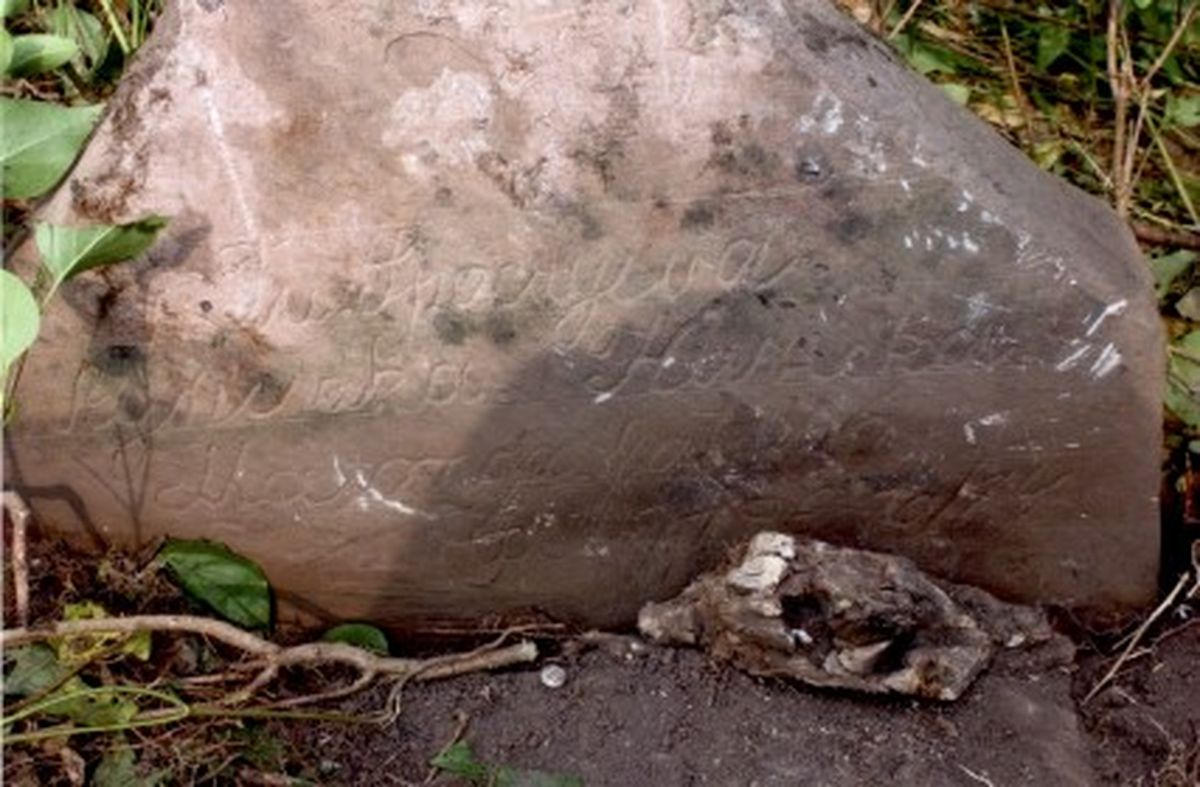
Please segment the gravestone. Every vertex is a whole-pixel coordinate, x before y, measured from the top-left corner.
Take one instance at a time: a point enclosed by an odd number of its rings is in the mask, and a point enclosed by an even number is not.
[[[926,571],[1015,600],[1058,603],[1095,622],[1126,614],[1153,597],[1158,550],[1156,497],[1162,364],[1157,314],[1139,253],[1126,228],[1100,203],[1045,175],[823,0],[744,4],[701,0],[456,0],[234,3],[177,0],[128,74],[87,152],[41,218],[83,223],[170,216],[163,239],[139,262],[84,277],[64,288],[24,374],[6,471],[50,528],[82,537],[144,543],[161,534],[218,539],[261,562],[290,607],[402,626],[438,627],[540,615],[592,625],[631,623],[643,602],[670,597],[749,534],[770,528],[907,556]]]

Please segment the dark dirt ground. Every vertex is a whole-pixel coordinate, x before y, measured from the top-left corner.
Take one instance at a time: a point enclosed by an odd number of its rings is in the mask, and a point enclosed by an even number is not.
[[[1145,640],[1154,647],[1127,665],[1113,684],[1085,706],[1079,702],[1113,661],[1080,646],[1073,661],[1064,640],[1035,651],[1004,651],[959,702],[951,704],[866,698],[755,678],[713,663],[702,653],[648,646],[635,638],[612,635],[544,642],[567,676],[560,689],[543,686],[538,668],[405,685],[399,717],[389,726],[324,722],[191,722],[129,736],[142,761],[163,768],[188,759],[190,767],[173,771],[164,784],[452,785],[465,783],[432,771],[428,761],[459,736],[487,763],[577,775],[588,785],[920,785],[1155,785],[1189,787],[1200,784],[1200,602],[1177,607]],[[165,582],[136,571],[142,561],[115,554],[99,562],[55,545],[31,544],[34,620],[55,619],[64,602],[91,598],[120,613],[188,611],[188,603]],[[71,784],[59,763],[61,751],[29,745],[5,748],[5,782],[16,785]],[[365,717],[386,707],[390,688],[381,685],[341,702],[340,710]],[[346,676],[331,672],[293,677],[284,688],[320,691]],[[89,778],[107,741],[70,739],[87,761]],[[130,678],[145,682],[171,667],[152,663]],[[155,648],[166,662],[179,642],[157,638]]]

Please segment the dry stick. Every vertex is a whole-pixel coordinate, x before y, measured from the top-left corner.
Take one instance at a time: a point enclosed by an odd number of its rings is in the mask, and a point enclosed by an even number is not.
[[[915,0],[888,35],[888,40],[893,39],[905,28],[922,4],[923,0]]]
[[[537,646],[532,642],[526,641],[504,648],[483,649],[427,659],[405,659],[379,656],[344,643],[318,642],[286,647],[268,641],[225,622],[197,616],[177,615],[144,615],[131,617],[58,622],[45,627],[11,629],[0,632],[0,649],[51,638],[100,633],[130,633],[144,631],[168,631],[200,634],[226,643],[258,658],[249,668],[260,667],[259,675],[246,687],[232,696],[243,700],[270,682],[282,667],[338,663],[354,667],[372,679],[379,675],[395,675],[423,680],[437,679],[531,662],[537,658]],[[360,679],[354,683],[365,686],[368,681]]]
[[[1171,231],[1140,222],[1131,222],[1131,226],[1136,237],[1146,243],[1161,246],[1168,246],[1192,250],[1200,250],[1200,233],[1184,231]]]
[[[9,511],[13,522],[12,549],[11,559],[13,572],[14,602],[18,624],[23,627],[28,625],[29,609],[29,579],[27,555],[27,534],[30,509],[18,493],[6,490],[3,494],[3,507]]]
[[[1177,596],[1181,593],[1189,578],[1186,573],[1181,575],[1176,585],[1164,600],[1142,623],[1118,658],[1101,679],[1093,687],[1084,698],[1083,703],[1087,703],[1113,679],[1128,660],[1151,625],[1168,609],[1172,606]],[[1200,586],[1200,578],[1196,582]]]
[[[1032,151],[1036,136],[1030,109],[1021,86],[1006,25],[1001,20],[1001,29],[1004,51],[1010,76],[1015,100],[1024,122],[1026,143]]]
[[[1121,58],[1118,51],[1119,21],[1122,11],[1122,0],[1109,0],[1109,9],[1106,34],[1106,51],[1107,73],[1114,102],[1115,119],[1114,126],[1114,138],[1111,167],[1115,206],[1118,214],[1124,217],[1128,212],[1128,205],[1125,199],[1126,184],[1123,178],[1125,156],[1129,86],[1125,79],[1123,66],[1126,62],[1126,58]]]

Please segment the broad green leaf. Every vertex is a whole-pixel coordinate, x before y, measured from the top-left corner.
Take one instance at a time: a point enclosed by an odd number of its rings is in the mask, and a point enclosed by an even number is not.
[[[44,34],[27,34],[14,37],[12,54],[7,73],[17,76],[35,75],[51,71],[69,62],[78,54],[79,48],[73,40],[59,36]]]
[[[135,258],[147,249],[167,222],[163,217],[151,216],[129,224],[74,227],[41,223],[36,226],[35,237],[43,265],[50,277],[50,293],[62,283],[85,271]]]
[[[43,644],[36,644],[12,649],[5,654],[6,658],[11,660],[15,663],[4,679],[3,694],[11,696],[28,696],[42,692],[56,685],[68,675],[71,670],[59,663],[53,649]]]
[[[321,640],[329,642],[340,642],[383,655],[387,655],[389,651],[389,645],[386,635],[379,629],[372,625],[360,623],[349,623],[336,626],[328,630],[322,635]]]
[[[1190,270],[1198,255],[1195,251],[1179,250],[1174,252],[1149,258],[1148,262],[1155,279],[1155,287],[1156,293],[1161,300],[1169,293],[1174,282],[1181,276]]]
[[[25,352],[37,338],[40,322],[40,313],[36,302],[30,290],[20,278],[6,270],[0,269],[0,379],[5,376],[11,364]]]
[[[186,591],[232,622],[251,629],[269,627],[271,620],[270,587],[265,575],[257,564],[220,544],[199,540],[171,540],[159,552],[159,559],[168,566]]]
[[[474,783],[486,783],[490,774],[490,767],[476,759],[468,743],[464,741],[457,741],[438,754],[430,761],[430,766]]]
[[[103,106],[64,107],[52,103],[0,97],[0,179],[3,183],[3,197],[9,199],[20,199],[36,197],[51,189],[66,173],[74,162],[84,142],[98,120]]]
[[[79,68],[87,76],[102,64],[107,54],[110,43],[107,30],[98,18],[70,3],[64,3],[53,10],[49,16],[51,29],[57,35],[66,37],[76,42],[86,65]]]
[[[1168,383],[1164,402],[1180,419],[1193,428],[1200,427],[1200,330],[1196,330],[1182,337],[1170,346],[1168,366]]]
[[[28,9],[29,4],[29,0],[0,0],[0,18],[5,18],[22,14]]]
[[[1037,46],[1036,69],[1040,72],[1045,72],[1068,48],[1070,37],[1070,32],[1068,28],[1050,23],[1041,24]]]
[[[163,782],[168,774],[161,769],[148,774],[139,772],[137,758],[132,748],[123,742],[105,753],[96,769],[91,781],[92,787],[156,787]]]
[[[129,722],[140,710],[138,705],[121,693],[105,687],[90,687],[77,675],[68,680],[48,698],[42,712],[49,715],[65,717],[81,725],[92,726],[120,725]]]
[[[12,59],[13,51],[13,40],[11,34],[5,29],[0,26],[0,75],[7,74]]]

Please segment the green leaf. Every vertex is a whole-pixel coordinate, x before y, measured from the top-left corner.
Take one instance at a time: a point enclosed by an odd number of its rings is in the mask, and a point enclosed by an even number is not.
[[[166,771],[158,770],[148,774],[140,773],[137,768],[138,762],[133,749],[126,743],[121,743],[116,747],[107,751],[97,767],[91,781],[92,787],[156,787],[161,784],[167,775]]]
[[[938,85],[953,101],[961,106],[966,106],[970,97],[971,89],[968,85],[957,83],[942,83]]]
[[[49,697],[41,711],[49,715],[66,717],[79,724],[89,726],[106,726],[126,724],[136,716],[140,709],[136,702],[109,688],[89,686],[75,675]]]
[[[51,71],[69,62],[78,54],[79,48],[73,40],[59,36],[44,34],[27,34],[14,37],[12,55],[8,70],[11,75],[18,76],[34,75]]]
[[[12,649],[5,654],[6,659],[11,659],[15,664],[5,677],[3,691],[4,695],[15,696],[29,696],[46,690],[56,685],[66,677],[70,670],[59,663],[53,649],[43,644],[36,644]]]
[[[1168,364],[1168,384],[1165,396],[1165,402],[1168,408],[1191,428],[1200,427],[1200,330],[1195,330],[1182,337],[1171,345]]]
[[[1166,110],[1163,123],[1164,127],[1190,127],[1200,124],[1200,95],[1195,95],[1179,97],[1174,94],[1168,94]]]
[[[1037,46],[1036,69],[1040,72],[1045,72],[1068,48],[1070,37],[1070,30],[1066,27],[1049,23],[1041,25]]]
[[[158,233],[168,222],[160,216],[151,216],[135,222],[119,225],[98,225],[86,227],[73,227],[43,223],[36,226],[35,237],[43,266],[50,275],[50,293],[62,283],[85,271],[131,259],[143,253],[154,241]]]
[[[0,75],[7,74],[13,55],[13,40],[11,34],[5,29],[0,26]]]
[[[1148,262],[1155,279],[1155,287],[1156,293],[1160,299],[1168,295],[1175,281],[1190,270],[1198,255],[1195,251],[1179,250],[1174,252],[1149,258]]]
[[[460,741],[451,745],[432,759],[430,763],[432,767],[465,780],[475,785],[486,785],[490,787],[583,787],[584,783],[580,777],[534,770],[527,770],[505,765],[494,767],[478,760],[467,742]]]
[[[70,3],[63,3],[53,10],[50,15],[50,26],[54,34],[74,40],[78,46],[86,65],[79,64],[79,70],[86,76],[90,76],[104,61],[110,45],[107,31],[98,18],[88,12],[80,10]]]
[[[149,660],[152,642],[150,631],[143,630],[131,633],[100,633],[65,636],[55,640],[58,657],[63,663],[74,665],[87,663],[115,648],[119,653],[133,656],[142,661]],[[112,616],[101,604],[91,601],[65,604],[63,620],[70,621],[104,619]]]
[[[50,103],[18,99],[0,98],[0,172],[4,199],[19,199],[37,197],[52,188],[66,173],[74,162],[84,142],[99,118],[103,105],[65,107]]]
[[[448,747],[433,758],[430,762],[430,766],[475,783],[486,782],[489,777],[489,766],[476,760],[468,742],[458,741]]]
[[[244,627],[253,629],[269,627],[271,620],[270,587],[265,575],[257,564],[220,544],[199,540],[170,540],[160,552],[159,559],[169,567],[184,589],[225,618]]]
[[[323,633],[321,640],[329,642],[340,642],[383,655],[387,655],[389,651],[389,645],[386,635],[379,629],[369,624],[357,623],[349,623],[336,626]]]
[[[0,378],[5,376],[11,364],[19,358],[36,340],[40,324],[40,313],[36,302],[30,290],[20,278],[6,270],[0,269]]]
[[[28,9],[29,4],[29,0],[0,0],[0,18],[5,18],[22,14]]]

